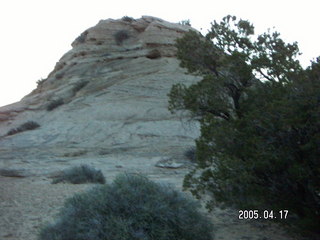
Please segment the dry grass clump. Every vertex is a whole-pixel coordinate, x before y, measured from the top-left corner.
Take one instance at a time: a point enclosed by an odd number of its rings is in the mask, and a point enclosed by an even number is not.
[[[72,167],[72,168],[65,170],[62,174],[55,178],[52,182],[54,184],[62,182],[72,183],[72,184],[93,183],[97,183],[104,184],[105,182],[105,178],[100,170],[97,170],[87,165],[82,165],[80,166]]]

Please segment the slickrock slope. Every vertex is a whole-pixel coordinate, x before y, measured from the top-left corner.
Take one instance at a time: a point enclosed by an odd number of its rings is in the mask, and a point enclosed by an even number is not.
[[[118,172],[139,172],[144,173],[154,180],[170,182],[180,189],[183,177],[187,172],[191,164],[183,155],[184,151],[194,144],[194,140],[199,134],[199,125],[194,122],[188,122],[186,114],[171,115],[167,109],[168,102],[167,95],[172,85],[180,82],[191,84],[199,80],[196,76],[187,75],[185,70],[179,67],[179,62],[176,58],[175,40],[191,29],[191,27],[170,23],[157,18],[145,16],[140,19],[102,20],[95,26],[82,33],[72,44],[73,48],[62,57],[47,79],[43,80],[33,92],[26,96],[19,102],[0,108],[0,239],[28,240],[35,239],[40,225],[51,219],[68,196],[91,187],[91,185],[50,184],[52,177],[64,168],[85,163],[103,171],[108,183]],[[264,223],[239,221],[237,217],[237,210],[216,211],[211,215],[215,225],[216,239],[287,240],[291,239],[268,222]],[[8,131],[28,121],[35,121],[41,127],[7,136]],[[58,106],[57,101],[64,103]]]
[[[61,156],[71,154],[78,151],[88,154],[98,155],[102,153],[124,150],[138,152],[151,152],[163,155],[164,151],[190,145],[199,132],[197,128],[187,129],[181,123],[179,117],[171,115],[167,109],[167,94],[173,84],[178,82],[191,83],[198,79],[184,74],[175,56],[174,41],[191,27],[169,23],[157,18],[149,17],[142,17],[141,19],[129,21],[102,20],[96,26],[85,31],[72,44],[73,48],[62,57],[48,77],[32,93],[25,97],[18,103],[0,108],[0,135],[5,135],[10,129],[15,128],[27,121],[35,121],[41,125],[38,129],[2,138],[0,144],[3,158],[11,158],[11,149],[15,149],[15,154],[21,153],[24,157],[41,155],[49,152],[51,156]],[[46,110],[50,102],[60,99],[65,103],[51,111]],[[119,33],[126,34],[122,42],[117,42],[115,35]]]

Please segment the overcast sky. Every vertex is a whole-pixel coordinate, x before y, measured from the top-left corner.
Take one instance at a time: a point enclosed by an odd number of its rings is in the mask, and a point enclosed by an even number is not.
[[[1,33],[0,38],[1,58],[0,83],[0,106],[18,101],[33,90],[36,86],[36,81],[47,76],[64,53],[71,49],[71,44],[78,35],[88,28],[97,24],[99,20],[110,18],[117,19],[127,15],[138,19],[143,15],[155,16],[171,22],[178,22],[189,18],[193,28],[207,30],[214,19],[220,21],[222,17],[230,14],[252,22],[256,28],[256,33],[262,33],[273,26],[287,42],[297,41],[303,54],[300,59],[304,67],[309,65],[310,60],[320,56],[320,33],[319,29],[320,21],[319,16],[320,0],[268,0],[264,1],[254,0],[199,0],[193,1],[183,0],[158,0],[154,1],[136,0],[123,0],[119,1],[95,0],[10,0],[0,2],[0,27]]]

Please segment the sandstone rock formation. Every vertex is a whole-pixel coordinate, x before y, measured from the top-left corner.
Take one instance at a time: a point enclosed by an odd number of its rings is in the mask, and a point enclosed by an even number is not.
[[[199,124],[188,121],[187,112],[172,116],[167,109],[168,101],[167,95],[173,84],[181,82],[188,85],[199,81],[198,77],[187,75],[185,70],[179,67],[179,62],[176,58],[175,39],[181,36],[192,28],[188,26],[170,23],[158,18],[144,16],[137,20],[126,18],[119,20],[102,20],[95,26],[84,31],[72,44],[73,48],[62,57],[48,77],[39,83],[37,88],[19,102],[0,108],[0,239],[13,240],[28,240],[35,239],[41,225],[52,218],[66,198],[77,192],[87,189],[87,185],[77,186],[65,184],[51,184],[51,179],[67,167],[82,164],[92,165],[103,172],[108,182],[119,172],[137,172],[147,174],[152,180],[165,181],[173,184],[181,189],[182,180],[190,165],[184,156],[184,151],[194,145],[194,140],[199,134]],[[255,240],[270,239],[287,240],[292,239],[274,228],[270,228],[268,223],[253,223],[242,222],[237,219],[237,210],[221,210],[217,209],[212,216],[215,226],[216,239],[250,239]],[[36,122],[41,126],[32,130],[32,124],[24,127],[24,131],[10,131],[15,134],[6,134],[12,129],[20,129],[27,122]]]
[[[35,90],[17,103],[0,108],[0,136],[3,136],[0,143],[3,158],[10,158],[13,150],[24,157],[42,155],[61,157],[81,153],[88,155],[96,155],[118,151],[133,151],[137,153],[149,153],[156,156],[179,152],[181,148],[192,144],[198,133],[197,127],[191,128],[181,124],[181,118],[171,115],[167,109],[167,94],[174,83],[182,82],[189,84],[198,81],[196,77],[185,74],[184,70],[179,67],[179,62],[175,57],[176,51],[174,44],[176,39],[192,28],[191,27],[167,22],[157,18],[145,16],[140,19],[102,20],[95,26],[82,33],[72,44],[73,48],[62,57],[47,78],[41,82]],[[24,132],[10,136],[5,136],[10,129],[17,127],[27,121],[36,121],[41,127],[33,131]],[[48,106],[57,100],[62,100],[63,104],[51,111],[47,111]],[[120,32],[128,35],[119,43],[115,35]]]

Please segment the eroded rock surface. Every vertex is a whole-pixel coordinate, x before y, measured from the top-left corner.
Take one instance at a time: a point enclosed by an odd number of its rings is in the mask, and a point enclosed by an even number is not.
[[[34,121],[42,125],[38,130],[24,132],[11,136],[1,137],[0,146],[3,158],[11,157],[11,149],[15,149],[16,155],[23,151],[23,156],[29,156],[36,157],[47,152],[56,156],[66,156],[76,151],[84,152],[95,155],[102,151],[109,152],[124,149],[136,152],[155,152],[159,154],[192,144],[194,139],[198,134],[198,128],[195,124],[191,128],[181,123],[181,117],[171,115],[167,109],[167,95],[172,85],[179,82],[190,84],[198,80],[195,76],[185,75],[185,70],[181,69],[178,61],[175,57],[176,51],[174,44],[176,39],[192,28],[186,26],[170,23],[157,18],[145,16],[140,19],[130,21],[120,20],[102,20],[95,26],[82,33],[72,44],[73,48],[62,57],[47,79],[43,80],[34,91],[22,99],[21,102],[0,108],[0,135],[4,136],[10,129],[14,128],[27,121]],[[118,31],[125,31],[129,36],[119,44],[115,36]],[[51,111],[47,111],[48,106],[55,100],[60,100],[64,103]]]

